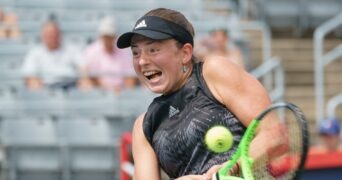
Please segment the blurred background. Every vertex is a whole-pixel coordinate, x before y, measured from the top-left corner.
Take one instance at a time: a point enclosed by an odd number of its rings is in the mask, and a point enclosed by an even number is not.
[[[130,131],[137,116],[146,110],[149,104],[156,95],[141,86],[135,75],[131,62],[130,49],[120,50],[115,47],[117,35],[132,29],[137,19],[153,8],[164,7],[181,11],[192,23],[195,28],[195,53],[198,58],[210,54],[219,54],[228,57],[260,80],[266,88],[273,101],[286,101],[294,103],[303,109],[309,122],[311,146],[307,166],[302,179],[337,179],[341,177],[342,159],[340,127],[342,116],[342,37],[342,0],[174,0],[170,1],[156,0],[96,0],[0,0],[0,153],[1,179],[8,180],[87,180],[128,179],[133,170],[130,155]]]

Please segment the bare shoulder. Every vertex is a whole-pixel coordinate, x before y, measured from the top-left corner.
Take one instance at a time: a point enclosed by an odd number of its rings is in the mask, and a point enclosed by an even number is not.
[[[144,112],[143,114],[139,115],[135,121],[133,128],[133,133],[137,133],[137,131],[141,131],[144,118],[145,114]]]
[[[218,90],[215,87],[224,85],[226,88],[230,86],[235,86],[240,84],[247,79],[249,79],[249,75],[245,70],[235,63],[231,61],[225,57],[221,56],[208,56],[205,60],[203,66],[203,76],[210,90],[215,94],[216,93],[212,91]]]
[[[234,76],[237,75],[244,74],[245,73],[243,69],[239,66],[230,60],[226,57],[222,56],[212,55],[211,56],[207,56],[204,61],[203,68],[203,72],[204,76],[209,76],[209,77],[213,76],[215,77],[226,76],[226,74],[230,74],[232,78],[233,77],[240,77],[238,76]]]

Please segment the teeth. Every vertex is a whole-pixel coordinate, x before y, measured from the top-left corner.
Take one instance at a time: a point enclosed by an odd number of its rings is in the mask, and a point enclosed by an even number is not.
[[[142,73],[145,75],[143,76],[151,76],[158,73],[158,71],[150,71]]]

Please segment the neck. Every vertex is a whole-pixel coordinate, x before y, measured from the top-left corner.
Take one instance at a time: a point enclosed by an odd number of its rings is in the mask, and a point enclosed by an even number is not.
[[[187,71],[185,73],[181,72],[182,74],[182,76],[179,82],[176,84],[174,89],[170,92],[162,93],[165,95],[167,95],[177,91],[185,85],[189,79],[191,75],[193,70],[193,66],[191,65],[186,67],[188,68]]]
[[[105,48],[106,52],[110,54],[114,52],[114,47],[112,46],[105,46]]]

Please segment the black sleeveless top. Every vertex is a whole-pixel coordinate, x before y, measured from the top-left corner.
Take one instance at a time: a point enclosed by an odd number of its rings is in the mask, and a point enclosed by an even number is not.
[[[143,123],[143,130],[146,137],[156,153],[161,168],[168,174],[170,178],[176,178],[184,175],[193,174],[203,174],[211,167],[217,164],[221,164],[227,161],[235,151],[245,131],[245,127],[240,122],[227,108],[215,99],[207,87],[202,74],[202,63],[198,63],[194,65],[192,74],[187,83],[179,90],[171,94],[160,96],[154,99],[145,115]],[[222,125],[229,128],[234,137],[234,142],[232,148],[227,152],[219,154],[209,151],[206,147],[204,141],[205,134],[209,128],[216,125]]]

